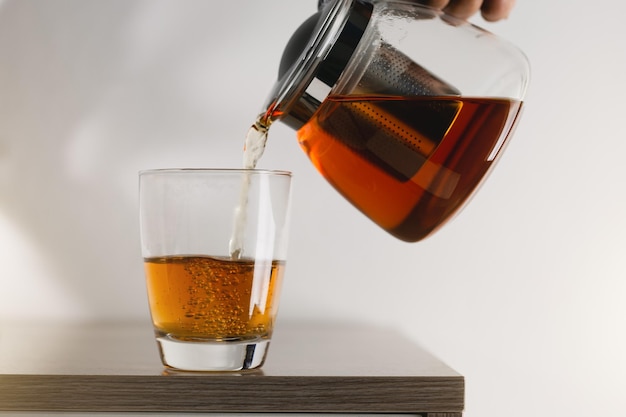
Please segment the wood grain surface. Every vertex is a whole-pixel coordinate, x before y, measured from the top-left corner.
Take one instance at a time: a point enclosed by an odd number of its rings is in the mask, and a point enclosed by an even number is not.
[[[328,413],[423,413],[428,416],[460,416],[464,405],[464,378],[435,357],[393,330],[352,323],[332,324],[327,323],[281,322],[274,334],[267,361],[261,370],[238,373],[201,373],[175,372],[165,369],[161,363],[149,323],[73,323],[0,324],[0,410],[49,411],[235,412]]]

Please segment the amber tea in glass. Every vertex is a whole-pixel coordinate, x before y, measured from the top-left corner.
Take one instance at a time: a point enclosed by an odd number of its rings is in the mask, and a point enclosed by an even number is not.
[[[140,217],[142,248],[149,305],[157,342],[163,363],[168,367],[188,371],[235,371],[258,368],[265,360],[275,323],[286,259],[291,176],[290,172],[247,169],[183,169],[144,171],[140,173]]]

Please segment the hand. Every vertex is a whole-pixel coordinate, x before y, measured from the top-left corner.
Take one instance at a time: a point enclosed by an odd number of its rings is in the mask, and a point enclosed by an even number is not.
[[[515,0],[415,0],[416,2],[436,8],[444,10],[448,14],[464,19],[468,18],[480,11],[484,19],[488,21],[496,21],[507,18],[515,3]],[[320,7],[332,0],[318,0],[318,10]]]
[[[507,18],[515,3],[515,0],[415,0],[420,3],[444,10],[448,14],[464,19],[468,18],[480,11],[484,19],[488,21],[496,21]]]

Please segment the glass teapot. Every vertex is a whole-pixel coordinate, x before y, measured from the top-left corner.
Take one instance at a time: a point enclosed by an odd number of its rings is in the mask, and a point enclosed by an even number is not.
[[[529,67],[526,57],[519,49],[481,28],[437,10],[408,1],[396,0],[331,0],[323,3],[321,10],[303,23],[288,42],[279,67],[279,76],[259,118],[268,126],[277,119],[295,129],[301,146],[317,169],[338,192],[378,225],[399,239],[411,242],[418,241],[432,234],[458,211],[475,191],[498,159],[518,120],[529,77]]]

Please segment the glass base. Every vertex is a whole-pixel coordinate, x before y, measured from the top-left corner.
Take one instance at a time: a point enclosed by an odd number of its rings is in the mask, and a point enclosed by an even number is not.
[[[201,340],[185,341],[176,339],[170,336],[162,336],[156,338],[159,348],[163,364],[174,369],[185,371],[238,371],[258,368],[264,363],[270,340],[265,338],[241,341],[207,341]]]

